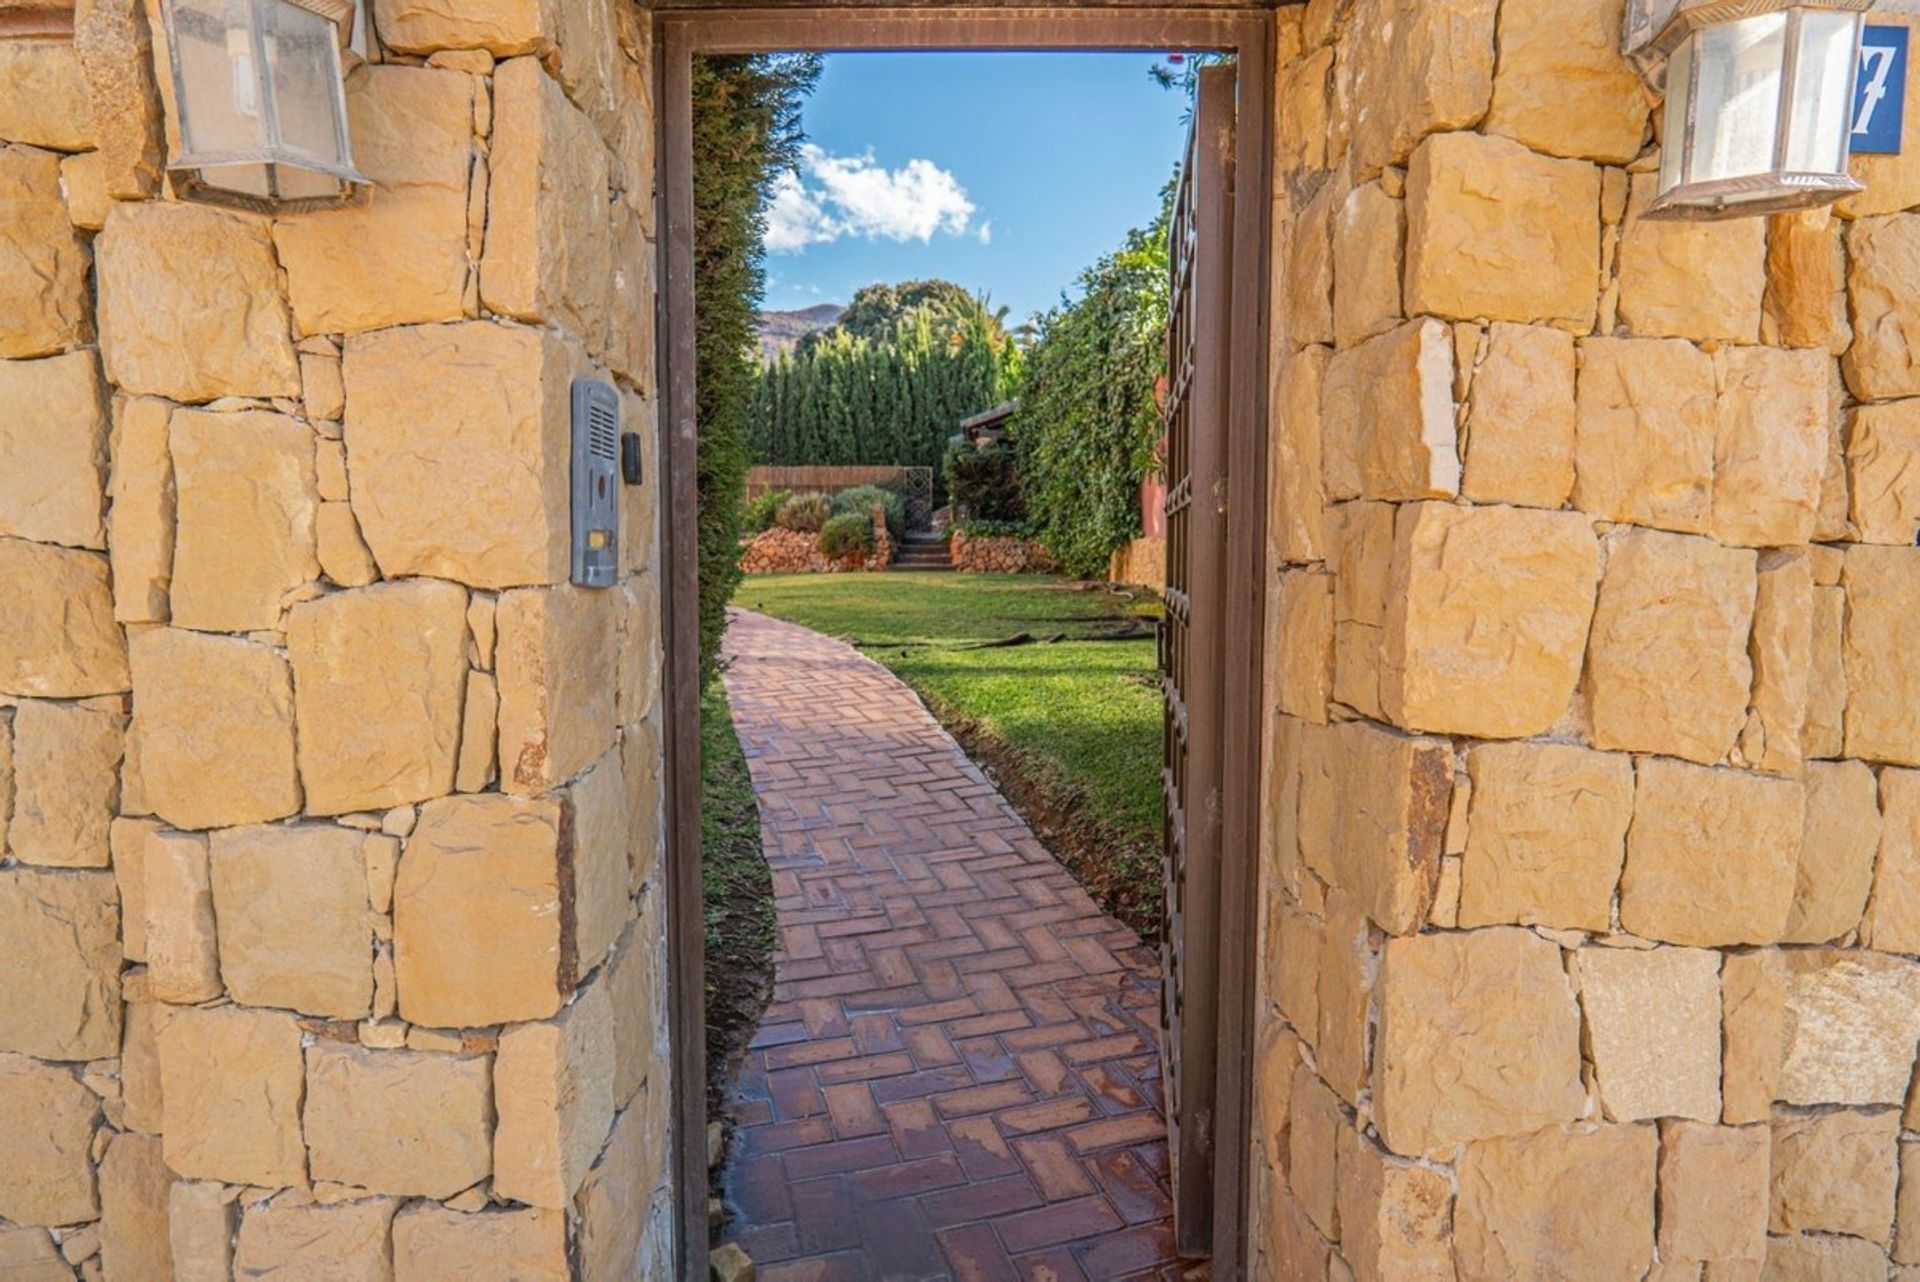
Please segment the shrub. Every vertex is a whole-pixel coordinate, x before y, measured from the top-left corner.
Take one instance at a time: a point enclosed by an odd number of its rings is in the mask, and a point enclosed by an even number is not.
[[[849,512],[830,517],[820,529],[820,552],[831,560],[870,555],[873,549],[873,533],[870,515]]]
[[[775,522],[780,528],[803,533],[818,533],[832,515],[831,502],[823,495],[804,495],[787,500],[779,509],[775,517]]]
[[[1020,521],[1026,517],[1026,505],[1022,494],[1017,460],[1012,450],[1003,444],[993,444],[978,448],[962,442],[951,447],[946,456],[944,469],[951,501],[967,518],[994,521]]]
[[[778,511],[793,497],[789,491],[778,491],[761,495],[747,503],[743,519],[744,529],[751,534],[762,533],[773,527]]]
[[[896,540],[904,536],[906,524],[906,502],[898,492],[875,485],[865,485],[841,491],[832,498],[832,509],[835,516],[851,512],[870,517],[873,508],[878,505],[884,509],[886,523],[890,533]]]
[[[1029,523],[1022,521],[986,520],[969,519],[959,525],[958,530],[970,538],[1006,538],[1026,540],[1032,538]]]

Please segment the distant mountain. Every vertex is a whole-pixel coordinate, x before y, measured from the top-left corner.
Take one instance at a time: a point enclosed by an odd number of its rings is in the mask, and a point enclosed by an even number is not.
[[[771,364],[783,353],[790,353],[805,335],[832,327],[839,321],[845,310],[842,305],[827,303],[796,311],[764,312],[760,314],[759,337],[764,358]]]

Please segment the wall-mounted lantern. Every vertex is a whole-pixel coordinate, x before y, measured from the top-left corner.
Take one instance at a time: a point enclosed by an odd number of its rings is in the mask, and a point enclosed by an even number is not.
[[[1848,172],[1855,84],[1866,0],[1628,0],[1624,50],[1656,87],[1664,77],[1666,97],[1658,194],[1646,212],[1649,217],[1716,220],[1827,205],[1863,188]]]
[[[165,0],[165,23],[177,117],[179,152],[168,164],[181,197],[265,212],[295,212],[354,203],[366,197],[368,180],[353,167],[342,75],[341,46],[357,12],[354,0]]]

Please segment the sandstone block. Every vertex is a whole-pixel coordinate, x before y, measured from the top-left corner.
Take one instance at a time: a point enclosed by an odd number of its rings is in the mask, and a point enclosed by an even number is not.
[[[70,1282],[73,1276],[72,1267],[67,1264],[47,1231],[39,1228],[0,1229],[0,1269],[10,1282]]]
[[[1307,741],[1313,773],[1337,786],[1302,791],[1302,848],[1308,864],[1331,883],[1352,892],[1376,924],[1392,935],[1418,931],[1431,903],[1443,848],[1453,772],[1451,749],[1444,740],[1409,738],[1360,721],[1334,726]]]
[[[1581,334],[1591,329],[1596,315],[1600,266],[1599,170],[1588,162],[1541,157],[1509,139],[1470,133],[1442,133],[1428,139],[1414,152],[1408,172],[1405,304],[1408,314],[1549,324]]]
[[[1908,283],[1920,269],[1920,215],[1900,214],[1855,220],[1847,232],[1848,289],[1853,323],[1853,342],[1842,361],[1847,384],[1857,398],[1866,402],[1920,394],[1920,351],[1916,351],[1916,335],[1920,333],[1920,305],[1912,296]]]
[[[1383,167],[1402,164],[1424,137],[1437,131],[1469,127],[1485,116],[1494,86],[1496,5],[1489,0],[1366,0],[1356,5],[1347,29],[1356,34],[1348,54],[1351,58],[1349,102],[1368,105],[1353,117],[1351,155],[1356,179],[1369,179]]]
[[[1663,1258],[1702,1261],[1718,1264],[1737,1262],[1758,1266],[1767,1253],[1769,1129],[1762,1127],[1735,1128],[1683,1121],[1662,1122],[1659,1168],[1659,1246]]]
[[[1589,338],[1580,343],[1574,505],[1594,516],[1685,532],[1706,532],[1712,517],[1714,452],[1718,420],[1717,390],[1712,359],[1690,344],[1674,340],[1621,339]]]
[[[632,905],[628,889],[628,799],[617,749],[611,750],[566,790],[573,840],[573,910],[576,948],[581,972],[593,970],[616,941],[630,918]]]
[[[294,608],[287,642],[295,673],[301,771],[310,813],[330,814],[383,808],[451,793],[454,785],[466,668],[466,592],[458,584],[422,579],[333,594]]]
[[[1897,1228],[1892,1258],[1901,1263],[1910,1264],[1920,1260],[1920,1143],[1904,1141],[1899,1146],[1899,1183],[1896,1214]]]
[[[1544,732],[1562,717],[1578,681],[1593,611],[1599,550],[1589,520],[1580,514],[1425,503],[1399,509],[1380,681],[1383,708],[1393,721],[1409,729],[1493,738],[1524,737]]]
[[[1855,412],[1845,451],[1851,517],[1860,541],[1906,547],[1914,546],[1920,533],[1920,479],[1912,475],[1912,461],[1920,452],[1920,400],[1902,400],[1886,404],[1862,406]]]
[[[1652,531],[1625,531],[1612,535],[1592,627],[1586,679],[1591,708],[1594,747],[1663,753],[1702,763],[1717,762],[1728,753],[1744,723],[1753,667],[1747,651],[1757,584],[1755,554],[1693,538]],[[1687,673],[1686,681],[1673,680],[1674,673]]]
[[[612,371],[625,377],[651,398],[657,387],[654,368],[657,343],[655,301],[657,294],[657,256],[642,216],[633,210],[630,197],[622,200],[617,196],[612,210],[611,271],[608,305],[609,334],[604,358]],[[613,162],[617,184],[619,161],[615,156]],[[652,476],[650,465],[644,473]]]
[[[619,676],[616,694],[616,715],[621,727],[632,727],[644,722],[655,711],[664,673],[664,653],[660,639],[663,617],[659,582],[653,573],[630,577],[622,584],[619,602]]]
[[[561,1212],[531,1208],[468,1214],[438,1206],[417,1203],[396,1217],[393,1224],[393,1282],[431,1282],[444,1277],[510,1277],[528,1282],[566,1282],[570,1278],[566,1250],[566,1220]]]
[[[1373,1141],[1353,1127],[1341,1127],[1338,1138],[1338,1215],[1342,1255],[1352,1267],[1355,1282],[1400,1282],[1404,1279],[1441,1279],[1453,1276],[1454,1268],[1450,1238],[1453,1193],[1450,1179],[1440,1171],[1388,1157]]]
[[[94,353],[83,351],[32,361],[0,361],[0,401],[14,409],[0,421],[0,453],[9,463],[0,473],[0,534],[76,547],[105,548],[104,483],[107,439],[106,406]]]
[[[1643,951],[1588,946],[1575,953],[1575,972],[1601,1104],[1609,1121],[1629,1122],[1663,1118],[1687,1118],[1710,1122],[1721,1116],[1720,957],[1712,951],[1666,948]]]
[[[1579,1117],[1585,1098],[1580,1082],[1579,1016],[1557,947],[1519,928],[1425,935],[1387,941],[1378,982],[1380,1013],[1375,1053],[1374,1098],[1379,1130],[1389,1150],[1407,1157],[1445,1157],[1458,1143],[1522,1133]]]
[[[160,830],[151,832],[140,844],[141,897],[143,955],[148,963],[148,991],[155,1000],[177,1004],[191,1004],[213,1000],[223,991],[217,948],[214,909],[209,870],[207,840],[203,835]]]
[[[1799,783],[1651,758],[1641,761],[1637,774],[1635,811],[1620,894],[1620,919],[1625,930],[1643,937],[1699,947],[1773,943],[1783,935],[1792,903],[1799,844],[1805,816],[1805,792]]]
[[[1811,558],[1800,552],[1763,553],[1759,563],[1750,653],[1754,676],[1750,711],[1739,741],[1739,754],[1745,763],[1776,774],[1798,773],[1804,759],[1803,736],[1810,710],[1814,595]]]
[[[497,722],[499,706],[498,687],[492,674],[469,670],[463,712],[463,721],[456,775],[456,788],[463,793],[484,791],[497,777]]]
[[[1269,962],[1269,990],[1283,1017],[1311,1045],[1319,1033],[1319,970],[1325,951],[1326,924],[1321,918],[1294,904],[1284,904],[1280,909],[1273,933],[1273,954]]]
[[[1843,653],[1848,692],[1845,714],[1846,753],[1849,757],[1920,766],[1920,667],[1920,654],[1908,643],[1911,621],[1920,614],[1920,549],[1858,546],[1847,549],[1843,573],[1846,601]]]
[[[1304,1063],[1297,1068],[1291,1092],[1291,1110],[1289,1125],[1288,1185],[1318,1232],[1325,1237],[1337,1230],[1337,1163],[1339,1134],[1348,1127],[1337,1097],[1309,1066]]]
[[[1766,221],[1754,218],[1708,223],[1647,219],[1642,215],[1657,189],[1657,174],[1649,172],[1633,176],[1629,207],[1618,251],[1619,310],[1621,322],[1634,337],[1755,342],[1759,334],[1766,280]]]
[[[614,1106],[627,1108],[657,1064],[666,1045],[664,987],[660,981],[665,966],[664,937],[647,931],[657,927],[657,917],[650,912],[658,897],[649,895],[641,920],[629,929],[608,964],[605,981],[612,1008],[615,1058]]]
[[[1576,1260],[1582,1278],[1641,1279],[1653,1261],[1657,1134],[1652,1126],[1551,1127],[1528,1135],[1470,1143],[1458,1166],[1459,1191],[1455,1211],[1455,1252],[1462,1277],[1557,1277]]]
[[[1499,60],[1486,128],[1549,154],[1623,165],[1639,156],[1648,125],[1649,107],[1639,76],[1620,54],[1622,9],[1606,0],[1525,0],[1501,8],[1498,29]]]
[[[1465,460],[1460,495],[1479,503],[1505,503],[1558,510],[1567,501],[1575,481],[1576,402],[1575,343],[1571,335],[1549,327],[1496,323],[1488,328],[1472,379],[1467,408]]]
[[[8,85],[8,101],[0,110],[0,139],[66,151],[82,151],[94,146],[92,113],[86,83],[71,39],[10,39],[0,53],[0,82]]]
[[[552,321],[584,336],[596,355],[604,346],[612,276],[609,156],[598,132],[534,58],[501,63],[494,74],[495,115],[485,247],[480,266],[481,299],[491,311],[529,321]]]
[[[6,831],[8,850],[22,863],[59,867],[107,867],[110,861],[110,828],[119,800],[119,774],[127,720],[124,715],[78,704],[24,701],[15,709],[12,732],[12,770],[14,781],[11,818]]]
[[[1821,1231],[1850,1234],[1884,1246],[1891,1240],[1898,1175],[1897,1141],[1900,1121],[1897,1111],[1874,1113],[1843,1111],[1807,1115],[1782,1110],[1775,1112],[1772,1123],[1770,1227],[1777,1232]]]
[[[1810,758],[1840,757],[1844,749],[1844,716],[1848,692],[1843,651],[1847,606],[1845,590],[1839,586],[1822,586],[1814,589],[1808,716],[1803,732],[1803,756]]]
[[[1452,394],[1453,351],[1448,328],[1432,320],[1415,320],[1332,357],[1327,363],[1322,390],[1321,431],[1325,449],[1326,489],[1333,498],[1413,499],[1450,496],[1458,491],[1460,476]]]
[[[59,164],[61,184],[66,200],[69,220],[76,229],[96,232],[102,228],[112,201],[106,191],[106,165],[103,153],[98,150],[63,156]]]
[[[134,743],[147,800],[157,814],[176,827],[193,829],[276,820],[300,810],[301,792],[295,766],[293,687],[290,667],[275,649],[244,640],[166,628],[141,631],[131,646],[137,709]]]
[[[261,397],[300,395],[299,371],[266,222],[229,214],[203,205],[168,202],[115,203],[95,244],[101,344],[109,379],[123,391],[197,403],[229,395]],[[219,272],[205,270],[208,263],[222,264]]]
[[[169,1228],[170,1193],[177,1178],[167,1169],[162,1154],[162,1140],[156,1136],[121,1134],[114,1137],[99,1165],[98,1179],[101,1208],[102,1262],[109,1279],[171,1279],[174,1273]]]
[[[124,1109],[123,1122],[129,1130],[158,1136],[164,1124],[155,1028],[156,1021],[164,1015],[153,1001],[137,999],[133,979],[137,972],[129,972],[121,1054],[121,1092]]]
[[[467,274],[467,207],[476,78],[462,72],[413,67],[364,65],[346,79],[346,102],[356,164],[378,188],[378,197],[361,208],[296,215],[273,223],[274,244],[287,271],[294,320],[301,335],[347,333],[398,325],[461,319]]]
[[[1283,258],[1287,267],[1284,279],[1275,279],[1274,295],[1285,300],[1283,339],[1297,349],[1311,345],[1332,345],[1334,338],[1332,306],[1333,294],[1332,230],[1339,198],[1338,183],[1324,181],[1314,195],[1280,228],[1284,253],[1276,253],[1276,273]]]
[[[1883,839],[1877,787],[1873,771],[1861,762],[1809,763],[1805,776],[1807,791],[1806,814],[1798,860],[1794,900],[1783,942],[1807,944],[1831,942],[1847,935],[1860,925],[1874,877],[1875,858]],[[1910,795],[1915,817],[1920,817],[1920,790],[1901,783],[1889,787],[1889,810],[1897,793],[1903,801]],[[1895,853],[1886,860],[1890,868],[1907,867]],[[1888,780],[1905,777],[1904,772],[1887,771]],[[1888,906],[1894,902],[1898,892],[1889,886]],[[1890,833],[1887,840],[1897,842],[1900,838]]]
[[[389,1198],[325,1204],[285,1197],[247,1207],[236,1240],[233,1263],[235,1279],[323,1278],[333,1282],[389,1282],[393,1275],[389,1232],[397,1205]]]
[[[1920,962],[1853,950],[1790,950],[1784,954],[1777,973],[1782,989],[1781,1050],[1774,1099],[1793,1105],[1898,1105],[1904,1100],[1913,1065],[1913,1049],[1920,1035]]]
[[[605,1154],[587,1178],[574,1202],[580,1214],[579,1249],[583,1282],[618,1282],[638,1266],[649,1212],[650,1191],[660,1186],[665,1174],[657,1144],[650,1143],[642,1107],[629,1108],[617,1118]]]
[[[491,1171],[492,1102],[489,1057],[396,1050],[382,1051],[322,1042],[308,1048],[304,1124],[313,1177],[399,1196],[450,1197],[483,1180]]]
[[[434,1027],[461,1027],[549,1017],[556,1012],[573,981],[574,957],[570,923],[564,920],[560,860],[570,857],[560,803],[481,794],[426,803],[403,854],[394,894],[394,931],[400,1012],[409,1021]]]
[[[170,403],[154,398],[120,399],[115,406],[111,456],[109,546],[115,619],[123,623],[164,623],[170,619],[169,599],[177,509],[169,441]]]
[[[1328,896],[1326,924],[1320,963],[1316,969],[1317,987],[1316,1001],[1317,1033],[1313,1040],[1320,1075],[1348,1105],[1357,1105],[1367,1085],[1369,1025],[1374,974],[1377,969],[1377,953],[1363,905],[1347,892],[1335,888]]]
[[[363,534],[386,578],[430,574],[486,588],[564,582],[568,575],[568,402],[571,371],[567,350],[551,332],[483,322],[390,330],[349,337],[343,369],[348,403],[345,436],[354,483],[353,504]],[[445,484],[450,474],[462,477],[459,487]]]
[[[1270,466],[1268,541],[1269,558],[1276,564],[1298,564],[1319,560],[1323,553],[1327,508],[1321,445],[1321,397],[1330,351],[1323,347],[1312,347],[1285,360],[1274,379],[1273,404],[1274,439]]]
[[[235,999],[250,1006],[279,1006],[317,1017],[363,1020],[369,1013],[373,987],[373,940],[367,892],[366,833],[330,825],[311,824],[292,826],[263,826],[221,830],[211,837],[212,892],[218,920],[221,971]]]
[[[1274,627],[1271,634],[1278,639],[1274,699],[1281,712],[1315,722],[1325,722],[1332,691],[1334,646],[1333,641],[1332,576],[1301,569],[1281,574],[1273,599]]]
[[[53,1060],[83,1061],[110,1057],[118,1053],[121,1034],[119,915],[113,876],[105,872],[40,872],[17,867],[0,871],[0,973],[33,980],[0,985],[0,1049]]]
[[[50,355],[88,342],[94,335],[88,278],[89,257],[84,240],[70,224],[60,190],[60,158],[53,153],[22,146],[0,147],[0,358],[24,358]],[[20,46],[16,41],[0,45],[0,59],[5,59]],[[9,80],[9,101],[19,97]]]
[[[0,716],[0,853],[7,849],[7,830],[14,803],[15,786],[14,749],[11,717]]]
[[[1734,1125],[1768,1120],[1779,1088],[1779,1074],[1785,1048],[1787,991],[1786,955],[1780,949],[1727,954],[1722,970],[1724,1068],[1722,1081],[1723,1121]]]
[[[1335,49],[1323,48],[1283,66],[1277,93],[1276,168],[1284,174],[1326,169],[1329,134],[1329,86],[1335,62]]]
[[[1885,1251],[1876,1245],[1856,1238],[1811,1234],[1770,1237],[1763,1279],[1767,1282],[1880,1282],[1889,1275]]]
[[[554,1020],[513,1026],[502,1032],[494,1067],[494,1094],[498,1116],[493,1161],[495,1194],[547,1209],[565,1210],[605,1142],[613,1120],[614,1049],[612,1012],[605,984],[593,984]]]
[[[225,1007],[177,1007],[157,1029],[165,1118],[164,1137],[167,1166],[184,1177],[272,1187],[305,1183],[307,1162],[299,1124],[303,1082],[300,1027],[292,1014]]]
[[[503,789],[518,793],[541,793],[576,774],[599,757],[614,741],[618,613],[614,594],[570,587],[509,592],[500,597],[496,611],[496,672],[500,703],[499,751]]]
[[[233,1242],[239,1223],[239,1207],[221,1184],[180,1181],[172,1187],[169,1203],[169,1226],[175,1282],[223,1282],[232,1278]]]
[[[1837,260],[1841,224],[1827,209],[1772,216],[1768,224],[1767,272],[1762,341],[1793,347],[1828,349],[1833,343],[1836,332],[1847,325],[1843,270]]]
[[[22,1226],[56,1226],[96,1219],[99,1205],[90,1154],[100,1120],[99,1099],[68,1070],[16,1055],[0,1053],[0,1216]]]
[[[120,692],[129,688],[126,640],[114,620],[107,558],[93,553],[0,537],[0,581],[8,584],[8,608],[0,614],[0,694],[63,698]]]
[[[547,7],[536,0],[484,0],[480,3],[467,3],[452,11],[430,0],[375,0],[374,13],[384,44],[408,53],[427,53],[447,49],[483,49],[502,57],[541,51],[549,46],[551,34]]]
[[[1825,352],[1735,347],[1720,353],[1721,381],[1716,442],[1711,534],[1724,544],[1756,546],[1784,546],[1808,542],[1814,534],[1829,435],[1827,402],[1830,364]]]
[[[95,0],[76,9],[74,45],[90,101],[94,140],[101,158],[102,200],[110,193],[114,199],[143,199],[155,193],[166,156],[162,100],[157,83],[152,33],[145,6],[136,0]]]
[[[182,410],[172,415],[169,433],[176,488],[178,523],[172,560],[171,617],[177,626],[212,631],[276,630],[282,626],[283,600],[320,573],[315,551],[315,517],[319,503],[313,466],[313,432],[288,416],[265,412],[216,413]]]
[[[1466,754],[1471,790],[1467,841],[1463,860],[1459,924],[1463,927],[1503,924],[1537,925],[1604,933],[1610,925],[1612,903],[1625,858],[1625,840],[1632,813],[1634,782],[1632,760],[1622,755],[1596,753],[1569,745],[1517,744],[1479,745]]]
[[[1886,769],[1881,772],[1879,788],[1885,824],[1879,829],[1878,862],[1872,873],[1872,897],[1861,925],[1861,943],[1886,952],[1916,952],[1915,940],[1920,940],[1920,839],[1920,774],[1905,770]]]
[[[1401,321],[1401,248],[1405,231],[1404,202],[1387,194],[1379,181],[1357,187],[1347,195],[1335,218],[1333,248],[1335,278],[1334,319],[1336,341],[1343,349],[1394,327]]]
[[[315,525],[317,560],[322,571],[331,582],[341,588],[368,587],[379,579],[378,567],[363,539],[349,504],[345,502],[322,502],[317,510]]]

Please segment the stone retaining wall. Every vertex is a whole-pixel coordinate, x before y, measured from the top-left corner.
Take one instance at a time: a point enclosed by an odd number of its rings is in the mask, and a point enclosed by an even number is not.
[[[1059,562],[1045,545],[1023,539],[998,536],[969,536],[964,529],[956,529],[950,538],[950,555],[954,569],[965,572],[1016,574],[1059,572]]]
[[[1828,213],[1694,225],[1643,220],[1659,158],[1648,101],[1618,49],[1620,0],[1319,1],[1281,12],[1269,707],[1255,1170],[1261,1276],[1306,1277],[1876,1277],[1920,1260],[1920,1110],[1908,1095],[1920,1030],[1920,674],[1911,631],[1920,603],[1920,366],[1919,152],[1858,162],[1869,191]]]
[[[448,7],[373,0],[377,59],[347,80],[357,161],[377,185],[367,209],[271,219],[166,200],[157,13],[134,0],[80,3],[74,39],[0,40],[0,696],[0,1254],[7,1277],[473,1277],[664,1277],[670,1272],[656,521],[652,485],[625,491],[622,585],[596,593],[568,587],[568,380],[591,372],[619,386],[626,419],[654,453],[652,57],[642,15],[606,1]]]
[[[891,564],[895,553],[895,545],[885,521],[884,510],[876,506],[873,517],[873,551],[864,558],[829,559],[821,553],[817,534],[774,527],[741,542],[741,568],[746,574],[828,573],[859,570],[874,572],[883,571]]]

